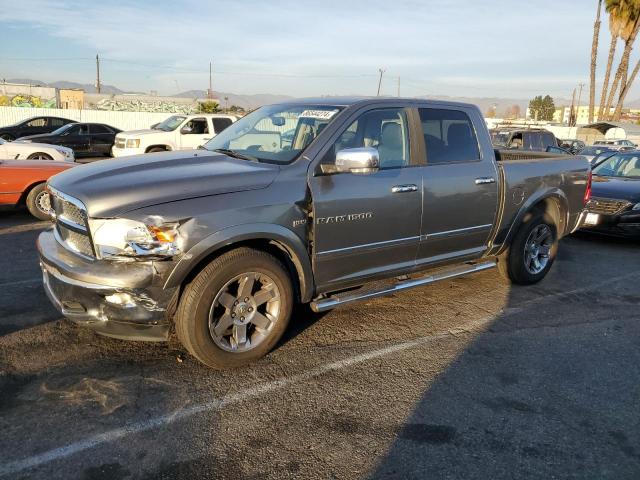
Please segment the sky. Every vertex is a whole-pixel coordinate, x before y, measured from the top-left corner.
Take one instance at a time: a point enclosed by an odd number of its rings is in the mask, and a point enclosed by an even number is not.
[[[219,91],[246,94],[268,93],[294,96],[376,94],[380,69],[384,70],[381,95],[397,95],[398,80],[403,96],[441,95],[483,97],[528,98],[541,93],[568,99],[578,83],[585,83],[583,99],[588,95],[589,65],[596,0],[530,0],[524,3],[502,0],[329,0],[306,2],[283,0],[159,0],[129,1],[24,0],[16,1],[0,0],[0,78],[31,78],[47,82],[60,80],[95,83],[95,53],[101,54],[101,81],[123,89],[171,95],[191,89],[207,89],[209,78],[209,62],[213,61],[213,89]],[[601,79],[610,40],[606,18],[601,30],[598,74]],[[640,97],[640,87],[632,90],[627,99]]]

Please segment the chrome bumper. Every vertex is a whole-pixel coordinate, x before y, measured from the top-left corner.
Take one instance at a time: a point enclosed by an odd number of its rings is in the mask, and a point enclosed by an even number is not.
[[[151,262],[121,264],[104,261],[92,261],[76,255],[63,247],[55,240],[52,231],[46,231],[40,234],[37,244],[45,291],[53,305],[66,317],[77,324],[88,327],[103,335],[130,340],[162,341],[168,338],[170,324],[167,313],[167,307],[177,290],[164,290]]]

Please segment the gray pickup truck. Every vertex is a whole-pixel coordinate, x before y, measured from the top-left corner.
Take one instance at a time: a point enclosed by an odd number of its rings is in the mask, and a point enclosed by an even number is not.
[[[308,303],[317,312],[362,300],[497,266],[512,283],[529,284],[541,280],[551,268],[560,238],[579,228],[590,183],[589,163],[583,158],[531,152],[495,152],[480,111],[474,106],[450,102],[403,99],[322,99],[296,101],[263,107],[236,122],[198,150],[157,153],[104,161],[68,170],[49,180],[54,227],[39,236],[38,246],[45,288],[52,302],[69,319],[111,337],[136,340],[166,340],[173,330],[189,352],[202,362],[216,368],[240,366],[269,353],[286,329],[295,303]]]

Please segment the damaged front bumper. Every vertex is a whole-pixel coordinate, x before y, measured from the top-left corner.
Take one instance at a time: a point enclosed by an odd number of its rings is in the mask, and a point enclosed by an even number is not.
[[[43,275],[44,288],[50,300],[63,315],[77,324],[89,327],[101,334],[112,337],[130,340],[163,341],[168,338],[170,326],[170,308],[177,293],[177,289],[163,289],[163,280],[154,261],[122,263],[100,260],[92,260],[78,255],[66,249],[57,242],[52,231],[48,230],[40,234],[37,244]]]

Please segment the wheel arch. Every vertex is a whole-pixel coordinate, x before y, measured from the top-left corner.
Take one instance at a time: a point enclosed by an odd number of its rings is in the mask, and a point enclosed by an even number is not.
[[[30,192],[38,185],[46,183],[46,180],[40,180],[32,183],[25,187],[16,205],[25,205],[26,203],[26,199]]]
[[[172,151],[174,150],[171,145],[167,144],[152,144],[154,145],[150,145],[145,148],[145,153],[149,153],[150,150],[154,148],[161,148],[165,151]]]
[[[559,189],[553,189],[544,191],[531,196],[523,205],[518,212],[497,253],[501,253],[506,250],[516,234],[520,226],[529,219],[531,214],[540,213],[548,215],[553,219],[556,226],[559,238],[562,238],[566,233],[569,223],[569,203],[563,191]]]
[[[303,242],[296,234],[282,226],[267,224],[252,224],[232,227],[216,232],[202,240],[188,251],[178,263],[172,271],[164,284],[164,288],[172,288],[182,286],[197,274],[201,269],[215,258],[231,250],[241,247],[250,247],[270,253],[283,262],[290,271],[298,299],[303,302],[311,301],[314,289],[313,275],[309,255]]]

